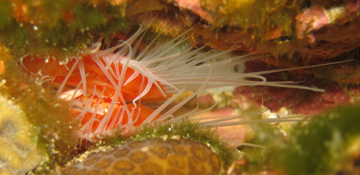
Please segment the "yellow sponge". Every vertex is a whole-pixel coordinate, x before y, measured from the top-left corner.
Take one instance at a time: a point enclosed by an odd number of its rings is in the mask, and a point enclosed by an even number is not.
[[[102,175],[119,174],[117,175],[127,174],[140,175],[145,174],[160,175],[165,174],[172,175],[195,174],[193,175],[212,174],[216,174],[220,172],[221,162],[219,158],[209,147],[204,144],[190,140],[175,140],[171,139],[165,141],[161,139],[149,139],[151,140],[139,141],[134,141],[128,142],[118,147],[103,147],[98,150],[86,152],[82,156],[71,163],[62,172],[62,174],[77,175],[90,175],[95,174]]]

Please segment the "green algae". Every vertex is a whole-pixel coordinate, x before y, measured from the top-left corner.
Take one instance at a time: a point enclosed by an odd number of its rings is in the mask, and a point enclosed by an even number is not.
[[[358,115],[360,112],[359,106],[351,106],[347,107],[339,107],[335,110],[325,114],[315,117],[310,121],[306,122],[302,122],[296,125],[291,133],[291,137],[285,149],[281,150],[279,157],[278,165],[283,164],[286,171],[290,174],[319,174],[334,173],[340,170],[344,166],[345,160],[352,156],[351,153],[347,153],[348,148],[350,147],[354,139],[358,138],[360,133],[359,123],[360,119]]]
[[[245,147],[240,149],[244,154],[245,165],[239,167],[237,171],[242,172],[277,171],[287,174],[299,175],[304,174],[318,175],[325,174],[335,174],[341,172],[352,174],[353,169],[356,169],[355,161],[357,161],[360,152],[359,143],[360,130],[359,125],[360,120],[359,116],[360,110],[357,105],[339,107],[326,113],[315,116],[308,120],[305,120],[296,124],[288,131],[286,135],[279,133],[280,129],[269,124],[254,125],[253,128],[255,134],[248,142],[266,146],[266,148],[255,148]]]
[[[236,167],[235,172],[241,173],[248,172],[252,172],[269,171],[275,167],[269,163],[269,158],[268,154],[272,151],[267,147],[272,144],[284,138],[283,134],[281,132],[281,128],[269,123],[263,123],[259,124],[251,124],[252,131],[247,133],[246,137],[245,142],[262,146],[264,147],[241,146],[237,148],[243,155],[242,160],[244,160],[244,164]],[[262,118],[259,114],[254,116],[248,116],[249,120],[261,120]]]

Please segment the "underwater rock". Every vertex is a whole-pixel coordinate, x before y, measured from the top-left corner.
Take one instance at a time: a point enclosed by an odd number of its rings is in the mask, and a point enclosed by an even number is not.
[[[285,0],[265,3],[261,0],[243,1],[198,0],[197,1],[179,0],[167,1],[170,10],[173,4],[183,10],[179,12],[174,11],[147,11],[145,15],[140,13],[137,20],[132,22],[139,23],[150,20],[150,15],[157,20],[161,20],[162,26],[172,26],[167,28],[163,28],[157,33],[169,33],[175,26],[179,25],[176,20],[170,20],[165,18],[183,19],[184,17],[195,26],[191,32],[194,39],[207,44],[215,48],[223,50],[230,50],[234,45],[243,47],[236,49],[245,50],[259,50],[262,52],[269,51],[278,56],[285,54],[291,55],[295,52],[309,58],[315,59],[330,58],[360,46],[358,32],[360,29],[358,25],[359,18],[356,14],[360,11],[359,1],[326,2],[320,1],[315,2],[301,1],[296,1],[290,2]],[[181,12],[189,9],[193,14],[198,15],[200,19],[192,17],[188,19],[189,13]],[[176,28],[185,31],[184,27],[189,23],[184,23]],[[154,16],[162,16],[158,18]],[[155,25],[154,27],[161,29]]]
[[[176,0],[162,1],[158,0],[146,1],[142,0],[104,1],[93,0],[58,2],[53,4],[46,1],[36,1],[27,3],[10,0],[1,1],[0,18],[4,20],[0,25],[0,40],[11,48],[12,52],[21,55],[30,53],[34,55],[38,54],[42,56],[55,55],[62,55],[56,59],[64,60],[63,55],[79,54],[96,40],[101,34],[108,40],[120,33],[128,33],[130,25],[146,24],[151,21],[152,32],[171,38],[188,31],[187,35],[194,45],[208,45],[219,50],[239,50],[247,52],[270,52],[277,56],[299,54],[304,57],[314,59],[331,58],[360,46],[359,35],[360,28],[358,24],[360,19],[358,15],[360,8],[359,1],[289,1],[285,0],[266,2],[262,0],[241,1],[201,0],[192,1],[184,0]]]
[[[272,111],[276,111],[283,107],[290,109],[293,114],[317,114],[323,112],[336,106],[340,104],[352,104],[358,96],[360,88],[356,86],[351,86],[346,89],[344,89],[338,85],[334,84],[328,88],[324,86],[325,92],[323,93],[315,93],[302,90],[290,89],[277,88],[260,86],[256,87],[238,87],[234,92],[236,98],[243,100],[244,96],[248,100],[255,103],[259,106],[263,105],[272,110]]]
[[[322,88],[326,92],[318,93],[295,89],[285,89],[261,86],[251,87],[237,87],[233,93],[239,101],[249,101],[254,102],[258,105],[256,106],[263,105],[274,111],[278,111],[282,106],[291,109],[292,113],[313,114],[323,112],[340,104],[351,104],[357,101],[359,90],[359,77],[358,72],[359,62],[358,58],[360,51],[357,49],[343,54],[331,60],[349,60],[349,62],[345,63],[306,69],[302,69],[276,73],[269,74],[264,76],[267,80],[276,81],[286,81],[290,80],[296,84]],[[305,65],[312,65],[318,63],[312,59],[305,62],[306,60],[296,57],[290,60],[283,58],[266,57],[268,58],[251,61],[246,63],[246,72],[252,72],[257,71],[278,69],[280,67],[297,67],[296,64]]]

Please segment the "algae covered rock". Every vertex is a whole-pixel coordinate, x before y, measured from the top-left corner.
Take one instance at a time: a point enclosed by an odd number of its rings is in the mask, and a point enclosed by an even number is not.
[[[241,150],[244,154],[244,163],[237,166],[237,173],[249,172],[254,173],[264,171],[282,175],[289,174],[295,175],[306,174],[320,175],[327,174],[359,174],[360,168],[358,163],[360,156],[360,141],[359,143],[360,129],[358,126],[360,118],[359,115],[360,111],[357,105],[350,106],[339,107],[326,113],[311,117],[310,119],[301,121],[292,125],[285,130],[277,125],[275,127],[268,124],[254,125],[253,128],[255,132],[253,137],[248,141],[266,146],[266,148],[254,148],[242,147]]]

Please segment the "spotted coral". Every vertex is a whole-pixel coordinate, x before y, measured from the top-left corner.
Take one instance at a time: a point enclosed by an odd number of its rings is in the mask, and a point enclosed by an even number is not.
[[[204,174],[220,172],[221,162],[218,156],[207,146],[201,143],[189,140],[176,140],[172,139],[165,141],[161,139],[149,139],[151,140],[139,141],[132,141],[116,147],[102,147],[95,151],[90,151],[86,153],[78,159],[73,164],[61,172],[64,174],[69,174],[86,173],[84,172],[99,174],[113,173],[118,174],[138,173],[149,174],[182,174],[187,173]]]

